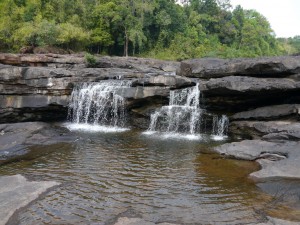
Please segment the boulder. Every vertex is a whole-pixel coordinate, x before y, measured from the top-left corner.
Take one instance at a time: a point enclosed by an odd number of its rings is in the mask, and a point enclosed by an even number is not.
[[[51,188],[60,184],[58,182],[50,181],[29,181],[21,175],[16,175],[12,176],[1,176],[0,179],[0,216],[1,220],[0,221],[0,225],[4,225],[8,222],[10,217],[18,210],[24,207],[30,203],[38,198],[41,194],[46,192],[50,188]]]
[[[243,76],[266,77],[282,77],[298,73],[300,72],[300,56],[284,56],[280,57],[269,57],[249,59],[218,59],[212,58],[194,59],[182,61],[180,69],[180,74],[184,76],[192,77],[203,78],[207,79],[234,75]]]

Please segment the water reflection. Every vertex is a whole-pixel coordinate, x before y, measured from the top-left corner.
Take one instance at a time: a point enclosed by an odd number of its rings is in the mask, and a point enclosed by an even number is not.
[[[140,213],[146,219],[156,222],[166,221],[185,224],[235,224],[256,222],[262,218],[256,209],[262,209],[265,204],[269,202],[270,198],[262,193],[251,181],[247,179],[246,175],[257,169],[257,165],[249,162],[226,160],[212,154],[203,154],[209,149],[211,144],[205,142],[182,140],[166,140],[152,139],[133,131],[121,133],[76,133],[82,138],[73,145],[59,145],[47,147],[37,147],[36,151],[47,152],[48,154],[32,157],[28,160],[7,165],[0,167],[0,175],[13,174],[19,173],[36,180],[55,180],[64,184],[51,191],[43,198],[33,204],[18,216],[19,224],[102,224],[130,208]]]

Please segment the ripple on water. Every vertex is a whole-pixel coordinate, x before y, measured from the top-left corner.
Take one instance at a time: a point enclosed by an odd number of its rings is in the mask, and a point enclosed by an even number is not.
[[[154,222],[168,221],[176,223],[229,224],[249,223],[256,222],[258,217],[253,208],[260,209],[269,199],[259,191],[253,183],[246,178],[249,173],[257,168],[254,163],[226,160],[214,155],[199,153],[201,149],[209,148],[209,143],[203,142],[164,140],[146,137],[131,131],[120,133],[95,133],[77,132],[81,139],[73,145],[61,145],[39,147],[41,151],[47,152],[50,148],[51,152],[28,161],[24,161],[0,167],[0,175],[20,173],[35,180],[55,180],[64,184],[51,191],[40,200],[34,203],[18,216],[19,224],[102,224],[130,208],[142,214],[144,218]]]

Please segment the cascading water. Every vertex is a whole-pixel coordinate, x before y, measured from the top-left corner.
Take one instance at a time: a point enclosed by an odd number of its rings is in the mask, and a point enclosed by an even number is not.
[[[220,120],[216,114],[213,118],[213,136],[212,136],[214,140],[221,140],[225,138],[226,136],[229,124],[229,120],[227,116],[223,115],[222,114]]]
[[[144,132],[144,134],[153,134],[157,132],[161,132],[165,133],[165,136],[180,136],[185,135],[185,137],[192,138],[199,138],[200,128],[201,115],[200,100],[200,92],[198,84],[195,86],[190,88],[186,88],[182,90],[176,90],[170,92],[170,98],[168,106],[163,106],[157,111],[151,115],[151,120],[149,128],[147,132]]]
[[[73,90],[69,107],[69,118],[72,122],[69,128],[78,129],[84,129],[88,130],[109,132],[112,131],[123,131],[124,129],[126,119],[125,110],[125,103],[124,98],[120,95],[118,93],[119,90],[130,87],[132,83],[131,81],[115,80],[107,80],[97,83],[82,83],[77,85]]]

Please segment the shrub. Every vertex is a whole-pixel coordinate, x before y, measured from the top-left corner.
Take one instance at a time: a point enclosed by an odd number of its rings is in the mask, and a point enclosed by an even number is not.
[[[97,65],[97,61],[94,55],[90,54],[91,53],[86,53],[85,55],[85,59],[88,66],[89,67],[95,67]]]

